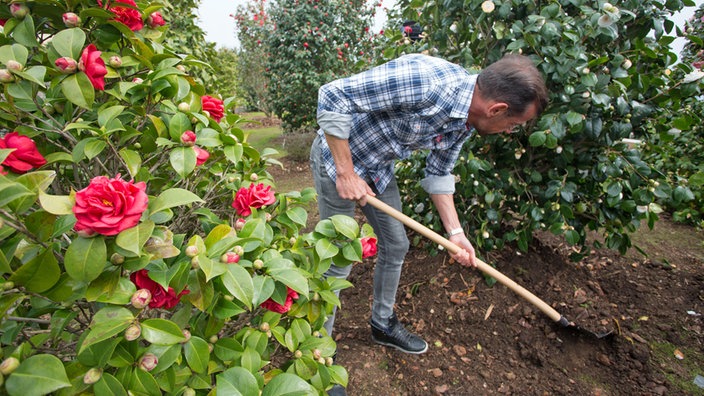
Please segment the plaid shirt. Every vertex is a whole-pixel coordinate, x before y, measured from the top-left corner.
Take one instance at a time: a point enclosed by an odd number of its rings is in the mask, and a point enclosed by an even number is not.
[[[464,142],[472,133],[465,125],[477,78],[460,66],[438,58],[417,54],[403,56],[362,73],[328,83],[320,88],[318,100],[318,123],[321,128],[318,132],[321,136],[326,133],[339,138],[348,139],[355,171],[362,178],[373,181],[378,191],[383,192],[393,177],[395,159],[407,158],[416,150],[430,150],[426,161],[425,176],[421,184],[430,194],[445,194],[454,192],[455,179],[451,173]],[[336,180],[335,164],[327,143],[322,138],[322,155],[327,172],[332,179]]]

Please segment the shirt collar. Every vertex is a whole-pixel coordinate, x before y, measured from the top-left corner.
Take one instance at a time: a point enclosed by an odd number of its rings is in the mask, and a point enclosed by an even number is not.
[[[472,75],[468,75],[460,85],[457,90],[457,94],[455,98],[455,102],[451,110],[450,115],[453,118],[467,119],[471,102],[473,97],[475,87],[478,74],[474,74]]]

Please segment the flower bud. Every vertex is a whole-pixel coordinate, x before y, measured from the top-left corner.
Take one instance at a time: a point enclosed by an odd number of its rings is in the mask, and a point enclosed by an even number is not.
[[[15,371],[19,365],[20,363],[18,359],[14,357],[10,357],[6,359],[0,364],[0,373],[3,375],[8,375]]]
[[[294,357],[297,358],[297,359],[302,357],[303,355],[302,351],[298,350],[297,349],[294,353]]]
[[[185,388],[182,394],[182,396],[195,396],[196,394],[195,390],[189,387]]]
[[[181,142],[186,146],[194,146],[196,141],[196,135],[193,131],[189,130],[183,132],[180,138]]]
[[[258,174],[254,173],[253,172],[250,176],[250,180],[253,181],[257,181],[258,179]]]
[[[313,349],[312,352],[313,358],[317,360],[318,359],[321,357],[321,351],[318,349]]]
[[[8,60],[6,63],[7,69],[11,71],[19,72],[23,70],[24,66],[20,63],[14,60]]]
[[[239,262],[241,256],[234,252],[227,252],[221,256],[220,261],[220,262],[228,264],[233,264]]]
[[[153,29],[154,29],[160,26],[164,26],[165,25],[165,21],[162,16],[160,12],[157,11],[150,14],[146,21],[148,26]]]
[[[179,64],[179,65],[176,66],[176,69],[180,71],[185,73],[186,71],[186,70],[185,66]]]
[[[138,365],[139,363],[139,368],[145,371],[150,371],[154,369],[157,365],[158,364],[158,360],[157,356],[151,353],[145,353],[140,359]]]
[[[260,259],[256,259],[253,263],[253,267],[258,270],[262,268],[263,268],[263,264],[264,264],[262,260]]]
[[[232,251],[240,256],[244,254],[244,250],[242,246],[238,245],[237,245],[232,248]]]
[[[213,335],[209,338],[209,342],[213,344],[217,342],[218,341],[218,337],[217,335]]]
[[[73,58],[69,57],[58,58],[55,62],[55,64],[60,71],[64,74],[72,74],[76,72],[78,68],[78,63]]]
[[[132,82],[138,84],[139,84],[143,83],[143,79],[139,78],[140,77],[135,77]]]
[[[259,327],[259,330],[263,332],[266,332],[270,330],[270,324],[267,322],[262,322]]]
[[[199,257],[197,256],[191,258],[191,266],[193,269],[197,269],[201,267],[200,266]]]
[[[0,82],[5,83],[9,83],[14,82],[15,78],[9,70],[5,69],[0,69]]]
[[[125,331],[124,336],[127,341],[133,341],[137,339],[141,336],[141,326],[137,323],[130,325]]]
[[[122,255],[118,253],[113,253],[111,256],[110,260],[113,265],[120,265],[124,263],[125,261],[125,257]]]
[[[92,369],[88,370],[84,376],[83,380],[84,384],[85,384],[89,385],[94,384],[99,381],[102,376],[103,371],[99,368],[90,368]]]
[[[147,307],[152,300],[152,296],[151,292],[147,289],[139,289],[133,294],[131,298],[131,302],[132,306],[138,309],[143,309]]]
[[[114,55],[110,57],[108,62],[110,66],[114,68],[118,68],[122,66],[122,61],[121,57],[117,56],[118,55]]]
[[[246,220],[242,218],[238,218],[235,223],[235,228],[237,231],[241,231],[246,223]]]
[[[321,357],[317,359],[317,362],[322,365],[325,365],[326,363],[326,359],[323,357]]]
[[[199,254],[198,247],[194,245],[191,245],[187,247],[185,252],[186,256],[190,257],[194,257],[198,255]]]
[[[13,17],[21,20],[24,19],[29,12],[29,8],[23,3],[12,3],[10,6],[10,11]]]
[[[81,18],[76,14],[72,12],[67,12],[62,15],[63,23],[64,21],[65,26],[71,28],[80,26],[81,22]]]
[[[191,338],[191,334],[189,330],[183,328],[182,333],[185,338],[185,340],[181,343],[184,343],[188,342]]]
[[[186,112],[190,111],[190,104],[186,102],[180,102],[178,106],[178,110],[182,112]]]
[[[272,219],[273,218],[271,214],[266,212],[265,217],[266,222],[270,222]]]

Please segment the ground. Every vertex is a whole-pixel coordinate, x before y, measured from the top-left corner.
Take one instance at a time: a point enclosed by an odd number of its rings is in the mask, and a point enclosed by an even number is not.
[[[369,321],[373,260],[369,259],[354,267],[350,279],[355,287],[344,291],[334,335],[338,345],[337,362],[347,368],[350,376],[348,395],[475,395],[482,394],[535,395],[704,395],[704,389],[694,383],[698,376],[704,377],[704,233],[692,227],[676,224],[664,216],[652,231],[643,226],[634,238],[647,257],[634,249],[625,256],[609,250],[598,250],[580,262],[569,261],[570,248],[561,238],[548,234],[539,234],[529,252],[523,253],[511,245],[489,260],[500,271],[542,299],[567,318],[586,330],[597,332],[613,331],[612,336],[601,339],[562,327],[504,286],[497,284],[491,288],[480,273],[452,263],[445,253],[431,258],[421,247],[412,248],[406,260],[398,296],[396,312],[407,327],[424,337],[430,345],[429,351],[421,355],[411,355],[374,344],[370,338]],[[301,188],[312,185],[308,164],[283,160],[284,169],[271,169],[274,177]]]

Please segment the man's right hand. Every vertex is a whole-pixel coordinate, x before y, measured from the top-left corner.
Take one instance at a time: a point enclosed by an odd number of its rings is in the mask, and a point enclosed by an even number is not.
[[[337,175],[336,186],[338,194],[341,198],[351,200],[358,201],[361,206],[366,205],[366,196],[368,195],[375,196],[374,192],[368,184],[360,177],[355,173],[353,172],[349,175]]]

